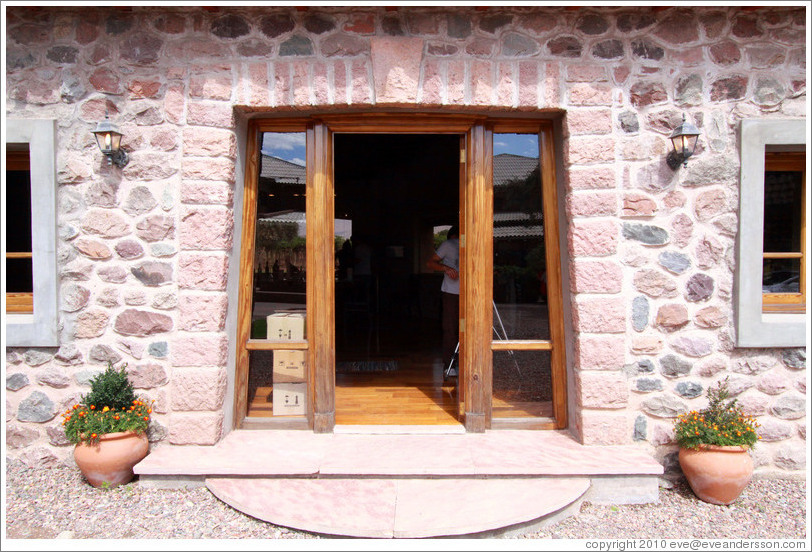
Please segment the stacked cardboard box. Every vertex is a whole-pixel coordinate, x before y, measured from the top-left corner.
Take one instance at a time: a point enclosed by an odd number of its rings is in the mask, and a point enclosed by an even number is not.
[[[278,312],[267,316],[267,339],[274,340],[303,341],[305,338],[306,314],[302,313]]]

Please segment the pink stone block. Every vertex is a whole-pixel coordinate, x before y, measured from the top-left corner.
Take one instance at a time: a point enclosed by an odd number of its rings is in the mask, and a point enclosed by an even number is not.
[[[546,64],[544,82],[544,107],[559,107],[561,104],[561,81],[559,64],[550,62]]]
[[[211,253],[207,254],[199,253],[181,253],[178,258],[178,284],[181,289],[193,289],[211,291],[219,291],[225,289],[227,279],[228,259],[226,254]]]
[[[111,210],[107,210],[93,209],[88,212],[83,219],[81,225],[83,230],[88,233],[98,235],[104,238],[114,238],[123,236],[131,233],[131,228],[125,219]]]
[[[582,408],[611,409],[623,408],[627,405],[629,394],[628,382],[625,375],[619,372],[581,372],[576,373],[575,384],[577,401]]]
[[[293,104],[292,91],[292,64],[288,62],[276,62],[274,65],[274,86],[273,105],[278,106],[288,106]]]
[[[347,66],[344,61],[339,60],[335,60],[331,62],[333,65],[333,82],[334,104],[339,105],[343,105],[348,103],[347,83],[348,83],[347,72]]]
[[[372,102],[372,84],[370,81],[370,71],[368,65],[363,61],[353,61],[351,67],[351,98],[353,104],[367,104]]]
[[[658,353],[663,350],[664,343],[662,338],[660,336],[645,335],[641,336],[633,336],[631,347],[631,351],[636,354],[645,355],[653,355]]]
[[[225,319],[228,302],[226,296],[222,294],[180,294],[178,304],[180,312],[179,329],[192,332],[203,331],[220,331],[224,329]]]
[[[518,104],[521,106],[527,106],[534,107],[538,106],[539,98],[539,64],[535,61],[522,61],[518,63],[519,69],[519,95]]]
[[[679,213],[672,221],[672,237],[674,244],[680,247],[685,247],[690,241],[693,231],[694,223],[688,216],[683,213]]]
[[[621,298],[590,298],[588,299],[577,299],[573,305],[573,326],[578,331],[590,333],[620,333],[625,332],[626,324],[625,301]]]
[[[622,216],[627,217],[647,217],[654,216],[657,211],[657,204],[652,198],[645,194],[637,192],[629,192],[624,195],[623,202]]]
[[[790,388],[792,384],[790,380],[785,374],[774,369],[765,373],[758,379],[757,388],[764,393],[770,395],[778,395]]]
[[[201,412],[199,413],[174,413],[169,416],[169,432],[168,439],[170,444],[179,445],[212,445],[218,442],[222,436],[223,426],[223,414],[214,412]]]
[[[606,192],[591,191],[589,192],[574,193],[569,196],[569,209],[571,216],[578,217],[609,216],[617,215],[618,207],[618,200],[617,195],[614,191]]]
[[[565,149],[566,162],[572,165],[600,163],[604,163],[614,161],[615,157],[615,140],[611,139],[591,137],[573,136],[568,141],[569,147]]]
[[[181,184],[181,202],[187,204],[204,204],[231,205],[233,200],[233,191],[231,186],[228,182],[217,181],[183,180]]]
[[[109,321],[109,316],[106,312],[99,310],[88,310],[80,313],[77,317],[75,327],[75,337],[78,339],[92,338],[101,336],[107,328]]]
[[[183,132],[183,147],[184,155],[193,156],[226,156],[232,158],[236,156],[236,141],[234,133],[230,130],[198,127],[186,127]]]
[[[470,87],[472,92],[471,103],[477,105],[490,105],[492,101],[493,83],[493,65],[485,61],[475,60],[471,62],[471,80]]]
[[[619,335],[600,336],[586,335],[580,335],[577,339],[575,345],[575,366],[582,370],[619,370],[625,365],[625,354],[626,346],[624,337]]]
[[[566,80],[569,82],[586,82],[607,81],[607,67],[604,65],[582,64],[569,64],[566,69]]]
[[[575,109],[568,112],[566,118],[566,127],[571,135],[600,134],[606,134],[611,133],[613,129],[612,116],[611,110],[607,109]]]
[[[223,181],[232,185],[235,180],[235,165],[233,159],[221,158],[195,159],[184,158],[182,162],[182,174],[185,179],[196,180],[200,180]]]
[[[422,93],[421,104],[436,104],[438,105],[443,103],[443,77],[441,63],[435,59],[431,58],[426,60],[424,67],[424,74],[422,86]]]
[[[266,106],[270,105],[270,97],[268,67],[267,63],[254,63],[249,65],[249,75],[250,79],[249,84],[249,103],[253,106]]]
[[[330,103],[329,98],[329,88],[330,84],[328,78],[326,62],[316,62],[313,67],[313,87],[316,105],[326,105]]]
[[[210,250],[229,249],[232,243],[233,231],[233,214],[230,209],[223,207],[196,207],[186,209],[181,218],[179,230],[181,248],[188,250]]]
[[[460,105],[465,103],[465,62],[460,60],[453,60],[448,62],[447,67],[447,100],[449,104],[455,104]]]
[[[176,367],[224,366],[226,362],[228,340],[225,335],[215,333],[207,335],[181,335],[172,342],[171,353],[172,364]]]
[[[702,192],[696,198],[694,202],[694,210],[698,220],[704,222],[726,211],[727,198],[724,190],[720,188],[716,188]]]
[[[416,37],[395,37],[375,36],[370,38],[370,55],[372,67],[375,96],[376,103],[412,104],[417,100],[424,40]],[[353,103],[362,103],[369,101],[359,98],[353,98]]]
[[[571,291],[578,293],[620,293],[622,286],[622,270],[620,265],[613,261],[596,261],[576,259],[570,264],[570,271]]]
[[[508,106],[512,107],[516,105],[514,98],[514,93],[516,90],[516,80],[514,77],[513,62],[499,62],[497,69],[496,98],[497,105],[504,106]]]
[[[632,428],[628,414],[619,413],[618,414],[586,411],[581,413],[581,431],[582,441],[584,445],[624,445],[631,443]]]
[[[612,221],[586,221],[574,220],[570,226],[569,230],[572,253],[574,257],[589,256],[606,256],[616,253],[619,236],[619,228],[617,223]]]
[[[225,396],[227,381],[225,370],[221,368],[186,368],[173,371],[170,391],[172,396],[170,405],[173,411],[195,411],[216,410],[222,407]]]
[[[293,87],[293,106],[307,106],[313,104],[311,96],[312,90],[309,76],[310,70],[310,63],[303,61],[297,61],[293,63],[292,89]]]
[[[190,76],[189,85],[189,97],[196,98],[218,100],[230,100],[234,89],[230,70],[226,73],[199,75]]]
[[[608,85],[604,84],[576,83],[569,87],[569,104],[577,106],[612,106],[612,88]]]
[[[571,167],[567,174],[569,178],[569,187],[573,190],[583,190],[608,189],[616,187],[616,176],[614,168]]]
[[[676,281],[672,276],[662,271],[654,269],[641,269],[635,273],[633,283],[635,289],[653,298],[666,297],[673,297],[678,295]]]
[[[660,306],[657,313],[655,321],[655,325],[659,327],[664,331],[669,332],[675,331],[687,325],[689,321],[689,317],[687,309],[682,303],[673,303]]]

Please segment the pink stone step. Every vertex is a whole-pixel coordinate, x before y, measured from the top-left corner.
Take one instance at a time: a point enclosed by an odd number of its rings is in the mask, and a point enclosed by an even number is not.
[[[495,530],[553,515],[579,499],[590,487],[590,479],[581,477],[513,478],[452,477],[440,478],[262,478],[208,477],[205,484],[220,500],[253,517],[278,525],[322,534],[368,538],[418,538],[473,534]]]

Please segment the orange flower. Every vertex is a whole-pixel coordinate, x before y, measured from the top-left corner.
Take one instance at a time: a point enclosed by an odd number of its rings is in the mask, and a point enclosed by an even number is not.
[[[115,415],[114,418],[115,420],[119,420],[120,418],[120,416],[119,415]]]
[[[95,410],[95,405],[91,405],[90,408],[91,410]]]
[[[149,421],[149,417],[148,416],[144,416],[143,418],[145,421]]]
[[[92,433],[91,435],[91,439],[95,439],[97,436],[97,434],[96,433]]]
[[[73,410],[75,410],[79,408],[79,405],[77,404],[73,406]]]
[[[151,408],[146,411],[151,414],[152,413],[152,409]]]
[[[108,406],[105,406],[102,411],[103,412],[108,412],[110,410]]]

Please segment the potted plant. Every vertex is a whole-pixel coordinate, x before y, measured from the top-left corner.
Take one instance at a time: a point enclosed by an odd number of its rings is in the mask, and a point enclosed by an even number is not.
[[[726,378],[707,391],[709,403],[706,408],[680,415],[675,421],[675,437],[679,448],[679,463],[693,492],[701,499],[710,503],[724,505],[733,503],[752,478],[753,464],[749,451],[760,438],[757,433],[758,424],[754,418],[744,415],[736,399],[731,399]]]
[[[126,364],[116,370],[110,362],[107,369],[92,379],[90,392],[82,397],[81,401],[63,414],[63,424],[67,438],[75,444],[74,457],[77,465],[89,483],[95,487],[113,487],[129,482],[134,476],[133,467],[148,454],[149,442],[146,435],[152,411],[151,404],[136,396],[125,370]]]

